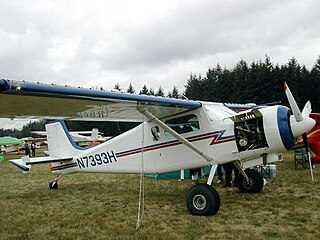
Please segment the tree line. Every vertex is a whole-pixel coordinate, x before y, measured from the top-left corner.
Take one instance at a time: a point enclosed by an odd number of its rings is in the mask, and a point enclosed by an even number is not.
[[[178,88],[174,85],[172,91],[169,91],[166,95],[164,90],[160,85],[159,88],[156,90],[154,90],[151,86],[149,89],[145,83],[144,85],[138,94],[141,95],[150,95],[163,97],[176,98],[181,98],[182,96],[179,92]],[[130,82],[128,89],[127,87],[126,93],[137,94],[137,93],[131,83]],[[122,88],[121,88],[119,83],[116,83],[114,87],[114,89],[116,89],[120,91],[122,91]]]
[[[307,101],[311,100],[313,112],[320,112],[320,55],[310,71],[304,65],[300,65],[294,57],[289,60],[287,64],[280,65],[271,62],[270,57],[266,56],[264,61],[255,61],[248,63],[243,60],[238,61],[232,69],[222,68],[219,64],[215,67],[209,68],[204,76],[191,73],[188,79],[184,90],[180,92],[176,86],[166,94],[161,86],[155,90],[144,85],[138,94],[150,95],[175,98],[180,98],[185,97],[189,99],[196,100],[231,103],[252,103],[261,104],[277,102],[288,106],[288,104],[284,90],[284,82],[287,82],[301,110]],[[131,83],[125,92],[129,93],[137,93]],[[118,82],[113,88],[123,91]]]
[[[30,122],[23,126],[22,130],[14,129],[4,129],[0,128],[0,136],[11,136],[20,139],[24,137],[30,137],[31,135],[31,131],[45,131],[45,123],[48,121],[44,120],[38,120],[40,121],[36,121]]]
[[[270,58],[267,55],[263,61],[253,62],[249,64],[243,60],[239,61],[234,68],[230,69],[223,68],[219,65],[209,69],[204,77],[200,75],[191,74],[185,86],[184,95],[190,99],[195,99],[209,101],[235,103],[253,103],[260,104],[274,102],[281,102],[281,104],[288,105],[284,89],[284,82],[287,82],[297,102],[301,109],[308,100],[311,100],[313,112],[320,112],[320,56],[310,71],[305,66],[301,66],[295,58],[290,59],[288,63],[280,66],[271,62]]]

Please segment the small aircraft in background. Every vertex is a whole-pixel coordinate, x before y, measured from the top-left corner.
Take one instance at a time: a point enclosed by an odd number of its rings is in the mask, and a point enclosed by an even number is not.
[[[77,172],[134,173],[165,173],[179,170],[212,166],[207,182],[195,185],[188,191],[186,201],[187,207],[190,213],[196,215],[211,215],[216,214],[220,206],[220,196],[212,185],[213,178],[218,164],[233,162],[240,172],[238,187],[241,192],[260,192],[263,187],[263,179],[260,173],[253,169],[254,166],[280,161],[283,159],[281,152],[289,150],[296,144],[296,137],[303,135],[315,126],[315,120],[309,117],[312,105],[308,101],[301,112],[287,84],[284,86],[291,110],[284,106],[278,105],[252,108],[238,113],[232,110],[232,104],[177,99],[167,98],[70,87],[20,81],[12,81],[1,79],[0,84],[0,101],[7,103],[0,106],[0,117],[42,116],[46,118],[51,118],[61,119],[46,124],[49,156],[33,158],[26,156],[10,162],[25,172],[30,172],[32,164],[51,163],[51,171],[59,175],[48,185],[52,189],[58,188],[58,181],[62,175]],[[142,122],[138,126],[99,145],[91,148],[80,148],[73,142],[62,119],[87,120],[102,120],[129,121]],[[37,101],[37,108],[31,109],[26,107]],[[307,138],[303,141],[307,146]]]
[[[13,137],[7,136],[5,137],[0,137],[0,153],[5,153],[16,152],[22,149],[22,147],[18,147],[23,144],[23,143],[24,142],[19,139]]]
[[[46,137],[40,138],[28,137],[24,137],[20,139],[25,143],[30,144],[33,142],[35,143],[37,148],[38,148],[42,145],[44,144],[47,145],[47,139]]]
[[[112,137],[103,137],[96,127],[91,130],[93,131],[70,131],[69,133],[72,139],[75,143],[92,142],[96,142],[96,141],[100,142],[104,142],[111,138]],[[47,136],[47,133],[44,131],[33,131],[30,133],[43,136]],[[90,135],[91,136],[86,136],[86,135]]]

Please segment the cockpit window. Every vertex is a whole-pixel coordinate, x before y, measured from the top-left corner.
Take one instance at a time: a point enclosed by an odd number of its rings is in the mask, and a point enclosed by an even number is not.
[[[178,133],[181,134],[200,130],[200,127],[198,119],[196,115],[192,114],[193,115],[189,115],[173,119],[167,120],[165,123],[171,128]],[[165,136],[167,137],[172,135],[171,134],[167,132],[165,132]]]

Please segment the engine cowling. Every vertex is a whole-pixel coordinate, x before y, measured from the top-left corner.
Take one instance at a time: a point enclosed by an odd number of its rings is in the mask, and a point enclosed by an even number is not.
[[[281,152],[292,149],[297,144],[297,137],[308,131],[314,126],[315,122],[312,118],[306,117],[302,120],[300,122],[296,121],[290,109],[284,106],[278,105],[257,109],[253,109],[241,113],[233,117],[232,119],[235,123],[235,131],[236,141],[239,152],[242,152],[259,149],[266,149],[265,153],[277,152]]]
[[[284,106],[273,106],[259,109],[263,117],[263,122],[265,135],[268,145],[268,147],[274,151],[284,151],[289,150],[296,144],[297,140],[293,134],[291,129],[290,120],[291,113],[290,109]]]
[[[267,149],[263,152],[282,152],[291,149],[296,143],[296,138],[292,132],[290,121],[292,115],[289,108],[282,106],[272,106],[259,109],[251,109],[250,111],[246,111],[234,117],[233,120],[235,123],[235,133],[237,145],[239,152],[261,149]]]

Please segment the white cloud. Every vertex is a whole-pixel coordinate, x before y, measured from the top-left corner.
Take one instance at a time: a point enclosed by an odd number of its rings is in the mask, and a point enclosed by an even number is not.
[[[214,66],[218,63],[223,66],[232,67],[241,59],[251,62],[263,58],[267,53],[273,62],[285,63],[294,56],[301,63],[311,68],[320,53],[320,25],[318,18],[319,1],[314,0],[304,1],[255,1],[251,0],[243,1],[181,1],[177,0],[165,1],[99,1],[79,0],[59,1],[0,0],[0,73],[2,78],[64,84],[89,87],[98,85],[111,89],[117,81],[126,90],[130,81],[138,92],[144,84],[157,89],[160,85],[168,92],[174,84],[182,91],[190,72],[205,74],[208,68]]]
[[[12,120],[4,118],[0,118],[0,128],[5,129],[16,129],[20,130],[24,127],[23,126],[29,123],[38,120],[30,119],[14,119]]]

